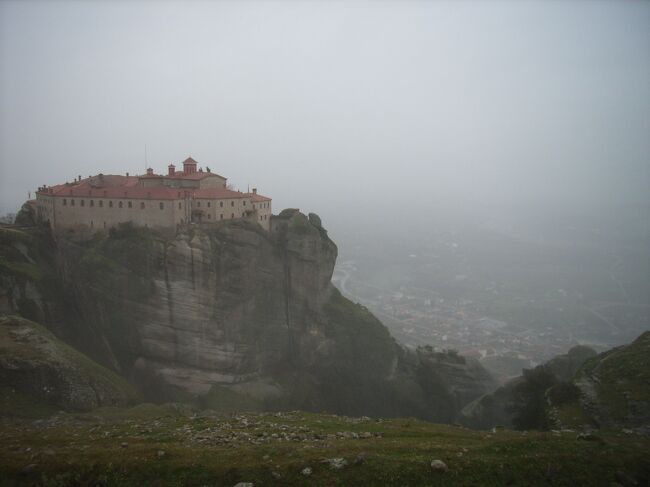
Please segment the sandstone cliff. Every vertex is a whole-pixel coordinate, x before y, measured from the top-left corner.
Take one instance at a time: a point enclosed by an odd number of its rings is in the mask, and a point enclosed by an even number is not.
[[[460,406],[487,391],[492,383],[472,367],[456,364],[451,375],[449,364],[407,351],[397,345],[383,325],[363,307],[349,302],[330,283],[338,250],[315,215],[306,216],[296,210],[286,210],[272,220],[270,234],[251,222],[233,221],[201,226],[191,225],[170,236],[124,225],[106,235],[90,236],[67,234],[52,240],[41,230],[23,232],[4,230],[0,268],[0,310],[17,312],[43,323],[67,341],[138,385],[149,398],[161,400],[192,400],[206,407],[239,407],[251,409],[302,409],[373,415],[410,415],[442,421],[453,421]]]

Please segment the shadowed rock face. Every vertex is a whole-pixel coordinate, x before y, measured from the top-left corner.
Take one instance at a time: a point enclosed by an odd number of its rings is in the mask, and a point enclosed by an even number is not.
[[[278,368],[307,365],[317,357],[316,351],[323,342],[322,306],[330,298],[331,286],[330,281],[337,253],[336,247],[323,230],[316,228],[299,212],[288,218],[275,218],[273,234],[268,234],[255,225],[245,222],[232,222],[218,226],[191,227],[168,240],[159,239],[135,229],[116,231],[110,239],[80,249],[74,242],[63,241],[61,246],[64,264],[70,271],[67,281],[72,286],[86,318],[95,321],[105,338],[108,350],[123,370],[132,369],[137,376],[152,377],[194,395],[206,394],[214,384],[231,385],[262,381],[266,386],[252,387],[253,391],[273,392],[277,385],[268,379]],[[128,337],[130,346],[126,349],[124,340],[111,335],[118,329]]]
[[[296,210],[286,210],[272,219],[270,233],[247,221],[230,221],[209,225],[190,225],[170,237],[145,229],[123,226],[103,236],[60,235],[42,254],[39,268],[49,268],[49,278],[37,282],[27,276],[14,276],[4,284],[9,309],[27,301],[35,316],[59,335],[100,362],[136,382],[149,399],[172,400],[191,398],[208,407],[221,407],[225,403],[246,408],[323,410],[354,415],[414,416],[441,421],[453,421],[460,406],[488,391],[492,383],[485,371],[470,364],[441,362],[401,348],[369,310],[344,298],[330,283],[338,248],[328,237],[317,215],[306,216]],[[36,290],[34,299],[22,295],[27,283]],[[43,239],[36,234],[29,249],[35,253]],[[22,259],[20,251],[11,258]]]

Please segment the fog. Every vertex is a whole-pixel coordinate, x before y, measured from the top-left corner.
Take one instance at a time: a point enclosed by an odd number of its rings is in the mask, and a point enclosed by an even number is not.
[[[62,183],[81,174],[143,172],[147,150],[148,163],[158,171],[191,155],[244,190],[250,183],[274,198],[274,208],[295,207],[322,214],[326,221],[400,219],[421,218],[433,211],[471,215],[480,212],[577,211],[647,204],[650,175],[650,4],[638,2],[449,2],[89,2],[2,2],[0,107],[1,212],[14,211],[38,185]]]

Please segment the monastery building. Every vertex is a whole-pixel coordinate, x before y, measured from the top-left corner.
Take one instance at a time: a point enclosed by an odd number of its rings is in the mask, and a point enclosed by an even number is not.
[[[222,220],[245,218],[255,221],[268,231],[272,210],[270,198],[258,194],[255,188],[249,194],[227,189],[227,179],[207,169],[197,168],[198,163],[190,157],[183,162],[183,171],[177,171],[174,165],[170,164],[166,175],[158,175],[150,168],[141,176],[99,175],[81,179],[80,175],[75,181],[53,186],[41,186],[36,193],[36,206],[39,219],[49,223],[53,229],[83,228],[93,230],[104,230],[125,222],[131,222],[135,225],[153,227],[175,228],[181,224],[218,222]]]

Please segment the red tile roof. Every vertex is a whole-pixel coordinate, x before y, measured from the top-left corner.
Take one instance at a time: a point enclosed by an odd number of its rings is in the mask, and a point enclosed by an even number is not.
[[[260,202],[271,201],[271,198],[262,195],[257,193],[246,193],[246,195],[251,197],[251,201],[254,202]]]
[[[197,172],[186,174],[182,171],[178,171],[172,176],[164,176],[165,178],[176,179],[186,179],[199,180],[208,177],[212,176],[216,176],[225,180],[228,179],[224,177],[212,172],[203,171],[205,172]]]
[[[267,201],[271,199],[269,198],[251,193],[244,193],[223,188],[205,188],[201,189],[187,188],[174,188],[163,186],[145,187],[139,186],[139,176],[103,175],[98,175],[71,183],[67,183],[39,190],[38,194],[48,194],[59,197],[96,198],[105,198],[160,199],[182,199],[187,194],[191,194],[194,198],[203,199],[232,199],[249,198],[253,201]]]

